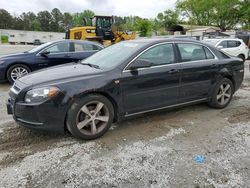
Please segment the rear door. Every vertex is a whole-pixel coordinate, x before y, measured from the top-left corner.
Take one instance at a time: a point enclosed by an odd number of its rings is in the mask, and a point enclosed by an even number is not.
[[[129,116],[131,114],[154,109],[163,107],[175,104],[178,102],[179,88],[180,70],[180,65],[176,63],[176,56],[175,51],[172,43],[167,43],[152,47],[144,52],[135,59],[122,73],[122,78],[120,83],[122,91],[123,101],[126,116]],[[136,65],[141,67],[135,70],[131,70]]]
[[[221,50],[229,54],[230,55],[234,56],[238,56],[241,52],[241,48],[240,47],[241,43],[240,41],[232,40],[225,40],[221,42],[217,45],[222,47],[222,49]]]
[[[180,103],[190,102],[192,101],[206,99],[211,91],[212,87],[215,82],[218,69],[218,64],[217,59],[213,53],[206,47],[202,45],[198,44],[188,43],[177,43],[180,58],[181,72],[180,95]]]

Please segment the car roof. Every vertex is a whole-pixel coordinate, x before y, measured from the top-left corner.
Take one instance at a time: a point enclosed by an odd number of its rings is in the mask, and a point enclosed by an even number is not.
[[[99,43],[85,40],[78,40],[64,39],[65,40],[61,40],[51,41],[51,43],[67,42],[75,42],[88,44],[99,45],[97,46],[103,47],[103,45]]]
[[[235,38],[222,38],[220,39],[204,39],[204,41],[221,41],[230,40],[239,41],[243,41],[241,39]]]
[[[143,38],[142,39],[138,39],[126,41],[123,42],[134,43],[144,43],[145,45],[148,44],[154,44],[168,42],[187,42],[198,43],[203,45],[205,44],[199,41],[194,39],[180,38],[146,38],[148,39]]]

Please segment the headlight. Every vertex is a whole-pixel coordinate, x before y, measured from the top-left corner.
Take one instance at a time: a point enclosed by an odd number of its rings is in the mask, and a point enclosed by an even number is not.
[[[54,87],[48,87],[33,89],[28,91],[25,96],[25,102],[28,103],[35,103],[42,102],[54,97],[58,94],[60,90],[56,87],[52,86]]]

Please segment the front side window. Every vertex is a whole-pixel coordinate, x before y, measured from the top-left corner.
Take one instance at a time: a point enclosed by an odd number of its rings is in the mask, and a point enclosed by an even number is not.
[[[145,64],[145,67],[152,66],[156,66],[161,65],[174,63],[175,61],[175,56],[173,46],[172,44],[161,44],[163,45],[159,45],[148,50],[139,56],[131,65],[132,67],[134,63],[138,63],[142,64],[139,66],[143,68],[143,64]]]
[[[204,50],[203,46],[195,44],[188,44],[182,43],[184,44],[178,44],[179,52],[180,50],[181,60],[182,62],[193,61],[202,60],[207,59],[206,56],[205,50]]]
[[[60,53],[69,52],[70,50],[70,43],[59,43],[55,45],[52,45],[54,46],[48,48],[47,50],[46,48],[46,52],[53,53]]]

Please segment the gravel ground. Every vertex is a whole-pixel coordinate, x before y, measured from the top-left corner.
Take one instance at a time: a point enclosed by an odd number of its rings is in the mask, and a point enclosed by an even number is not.
[[[79,141],[67,135],[57,135],[32,131],[18,126],[10,117],[6,115],[5,102],[7,98],[8,84],[0,84],[0,187],[134,187],[224,187],[250,187],[250,84],[249,60],[246,64],[245,79],[241,88],[235,95],[231,103],[227,108],[220,110],[211,109],[204,104],[196,105],[169,111],[163,111],[134,118],[112,126],[110,131],[101,138],[93,141]],[[205,160],[200,164],[192,159],[197,155],[203,155]]]

